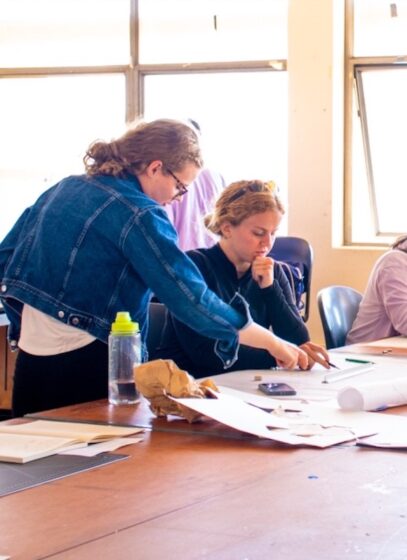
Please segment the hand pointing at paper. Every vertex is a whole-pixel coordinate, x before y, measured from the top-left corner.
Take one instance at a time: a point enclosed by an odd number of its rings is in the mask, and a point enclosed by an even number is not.
[[[308,365],[307,369],[311,369],[315,363],[319,363],[321,365],[326,369],[330,369],[329,356],[326,350],[321,346],[315,343],[309,341],[299,346],[308,356]]]

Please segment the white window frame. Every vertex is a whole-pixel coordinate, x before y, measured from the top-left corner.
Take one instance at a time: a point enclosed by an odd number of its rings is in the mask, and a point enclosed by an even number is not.
[[[371,151],[369,139],[368,120],[363,90],[363,73],[376,69],[387,70],[405,69],[407,65],[406,57],[394,56],[357,57],[353,56],[354,28],[353,0],[346,0],[345,45],[345,74],[346,78],[345,87],[345,163],[344,167],[345,175],[344,203],[345,209],[344,232],[344,243],[349,246],[386,247],[399,235],[406,231],[380,231],[379,218]],[[366,241],[355,239],[354,228],[352,222],[353,210],[352,206],[353,190],[357,187],[352,184],[352,172],[353,156],[352,143],[354,138],[356,127],[360,128],[363,143],[364,159],[369,202],[369,210],[373,230]]]

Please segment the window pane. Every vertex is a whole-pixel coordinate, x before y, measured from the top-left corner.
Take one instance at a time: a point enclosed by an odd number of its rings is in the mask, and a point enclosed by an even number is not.
[[[0,0],[1,39],[0,44],[0,67],[6,68],[13,67],[76,66],[122,64],[127,64],[129,60],[129,0]]]
[[[351,225],[352,231],[351,240],[355,243],[368,243],[374,241],[376,234],[375,223],[373,217],[373,206],[370,199],[368,185],[361,127],[355,104],[353,114],[353,120],[356,125],[353,132],[352,155],[352,185],[355,187],[352,189],[351,206],[352,211],[351,218]]]
[[[407,128],[407,106],[405,101],[407,97],[407,69],[399,68],[367,70],[361,72],[363,87],[367,126],[372,164],[373,182],[374,188],[373,199],[376,203],[378,219],[378,234],[393,234],[407,231],[405,212],[407,205],[407,178],[405,136]],[[355,189],[358,189],[358,182],[354,181]]]
[[[88,145],[94,140],[101,138],[109,140],[125,130],[125,82],[123,74],[110,75],[87,75],[10,79],[1,79],[0,84],[0,151],[2,155],[0,166],[0,187],[1,199],[0,240],[5,235],[25,207],[33,203],[37,196],[63,176],[83,172],[82,158]]]
[[[191,62],[282,59],[287,59],[287,23],[288,1],[284,0],[206,0],[140,0],[139,5],[140,27],[140,62],[144,64],[151,63]]]
[[[407,0],[399,0],[393,3],[386,0],[354,0],[354,51],[353,55],[356,57],[369,56],[381,56],[404,55],[407,53]]]
[[[259,72],[205,73],[170,75],[154,75],[145,77],[145,115],[147,119],[163,117],[170,117],[182,119],[192,118],[198,122],[202,130],[201,142],[203,149],[206,166],[216,169],[221,172],[227,183],[235,180],[248,179],[275,180],[280,187],[282,199],[286,201],[287,166],[287,72]]]

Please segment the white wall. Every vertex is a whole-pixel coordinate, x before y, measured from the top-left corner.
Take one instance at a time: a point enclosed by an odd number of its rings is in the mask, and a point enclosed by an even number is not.
[[[317,291],[326,285],[341,284],[352,286],[360,291],[364,290],[371,267],[383,250],[342,246],[343,178],[344,51],[343,46],[344,0],[291,0],[289,14],[289,35],[290,39],[288,55],[289,89],[289,98],[288,221],[288,234],[303,237],[309,240],[314,249],[314,264],[312,284],[312,301],[308,325],[313,341],[322,343],[324,339],[316,303]]]

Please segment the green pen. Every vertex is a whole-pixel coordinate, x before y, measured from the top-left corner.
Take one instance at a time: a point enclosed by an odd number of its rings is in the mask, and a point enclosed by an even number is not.
[[[357,359],[349,358],[345,358],[345,361],[354,363],[367,364],[372,364],[375,363],[368,360]]]

